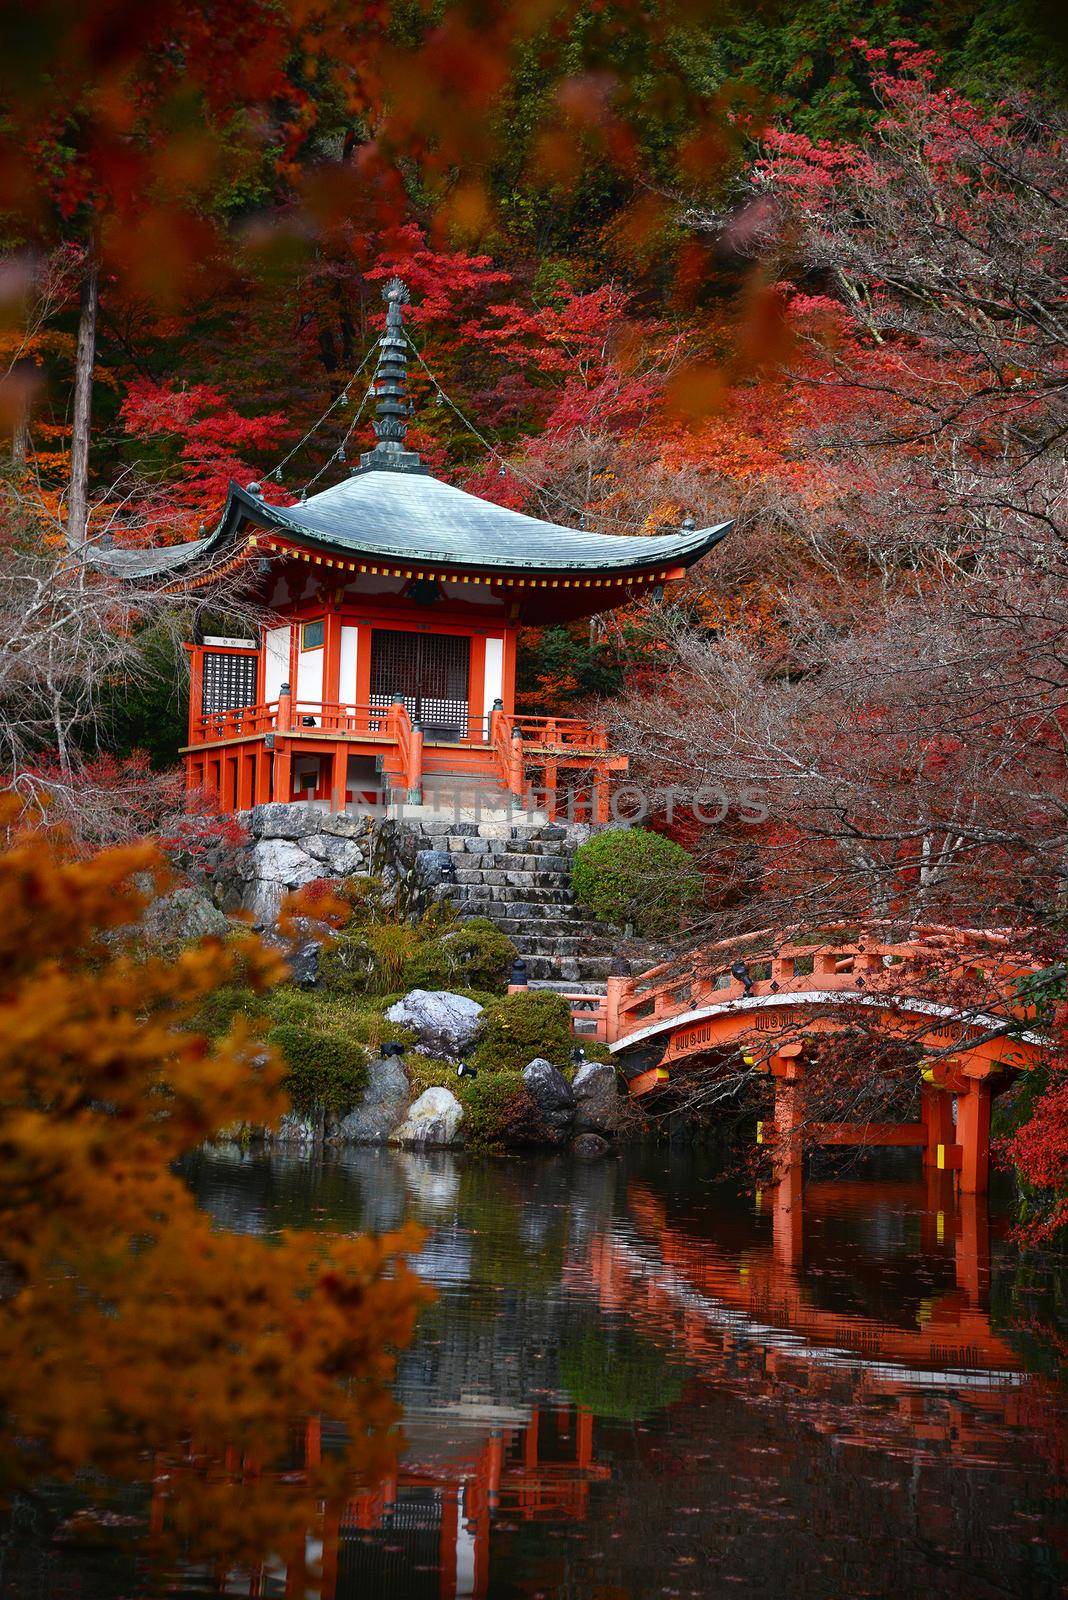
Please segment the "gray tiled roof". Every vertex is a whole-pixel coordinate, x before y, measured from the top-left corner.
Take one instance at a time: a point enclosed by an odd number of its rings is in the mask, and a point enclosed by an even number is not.
[[[596,534],[550,523],[489,502],[425,473],[374,469],[356,472],[345,481],[291,507],[273,506],[233,483],[219,527],[208,539],[153,552],[98,551],[93,560],[119,575],[144,576],[155,570],[162,575],[204,556],[221,555],[244,524],[277,530],[319,547],[462,567],[496,567],[526,570],[629,570],[661,563],[689,565],[725,536],[732,524],[657,536],[629,536]],[[114,560],[137,556],[136,569]]]

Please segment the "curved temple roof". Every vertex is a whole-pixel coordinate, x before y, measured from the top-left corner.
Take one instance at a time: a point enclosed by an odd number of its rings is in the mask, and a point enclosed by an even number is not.
[[[382,288],[388,311],[372,390],[376,398],[375,445],[346,481],[287,508],[266,503],[255,484],[244,490],[232,482],[223,516],[211,536],[182,545],[147,552],[94,548],[90,557],[96,565],[126,579],[167,578],[179,581],[191,567],[190,578],[225,559],[238,542],[245,527],[272,530],[318,549],[451,567],[541,572],[627,572],[655,566],[689,566],[727,534],[731,523],[659,536],[627,536],[595,534],[540,520],[477,497],[425,472],[416,453],[407,449],[407,352],[410,346],[402,320],[408,290],[399,278],[391,278]]]
[[[291,507],[274,506],[232,482],[222,519],[212,535],[183,545],[150,551],[95,550],[93,563],[122,577],[177,577],[188,565],[210,564],[229,552],[246,526],[270,529],[318,548],[469,568],[539,571],[626,571],[657,564],[690,565],[725,536],[732,524],[657,536],[628,536],[595,534],[540,520],[480,498],[421,471],[373,467],[356,471],[348,480]]]

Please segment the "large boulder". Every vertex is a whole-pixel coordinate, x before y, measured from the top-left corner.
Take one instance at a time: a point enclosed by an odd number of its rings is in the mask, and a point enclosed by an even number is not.
[[[559,1132],[571,1125],[575,1109],[575,1098],[567,1081],[556,1067],[545,1058],[536,1058],[523,1069],[523,1078],[528,1092],[543,1120],[550,1129]]]
[[[358,838],[338,836],[330,832],[323,831],[302,838],[300,842],[306,854],[319,864],[319,876],[344,878],[364,870],[366,866],[366,850]]]
[[[390,1143],[427,1148],[442,1148],[455,1144],[464,1109],[450,1090],[440,1087],[432,1087],[424,1092],[411,1106],[406,1119],[392,1136]]]
[[[483,1008],[479,1003],[447,991],[432,991],[415,989],[393,1004],[385,1013],[388,1020],[414,1030],[418,1037],[417,1048],[425,1054],[455,1058],[473,1043],[482,1019]]]
[[[611,1147],[606,1139],[594,1132],[585,1132],[578,1135],[571,1144],[571,1152],[576,1158],[586,1161],[593,1161],[598,1160],[609,1154]]]
[[[248,830],[255,839],[283,839],[294,840],[313,833],[321,820],[321,813],[306,803],[271,802],[254,806],[248,815]]]
[[[206,896],[196,888],[180,888],[150,902],[140,922],[140,934],[145,944],[155,946],[175,946],[210,936],[223,937],[231,930],[227,916]]]
[[[623,1105],[617,1086],[615,1066],[608,1063],[586,1062],[578,1070],[572,1084],[576,1107],[574,1124],[576,1133],[592,1132],[608,1139],[613,1138],[618,1131],[623,1114]]]
[[[455,863],[448,849],[422,849],[415,852],[414,867],[416,886],[422,890],[431,890],[445,883],[455,883]]]
[[[409,1081],[397,1057],[375,1059],[368,1065],[368,1084],[361,1097],[359,1105],[338,1121],[330,1136],[337,1142],[375,1144],[386,1143],[404,1120],[410,1092]]]

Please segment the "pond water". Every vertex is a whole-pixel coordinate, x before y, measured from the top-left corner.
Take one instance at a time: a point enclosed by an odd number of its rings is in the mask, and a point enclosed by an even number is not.
[[[111,1600],[164,1588],[170,1594],[316,1595],[321,1600],[522,1597],[526,1600],[641,1600],[647,1596],[1056,1596],[1067,1575],[1065,1393],[1057,1374],[1058,1319],[1063,1334],[1064,1265],[1051,1255],[1019,1257],[997,1203],[956,1200],[948,1175],[923,1175],[914,1152],[892,1152],[811,1171],[803,1192],[741,1192],[710,1157],[660,1145],[590,1166],[559,1157],[504,1161],[368,1150],[306,1155],[214,1152],[189,1163],[188,1180],[220,1226],[265,1234],[289,1225],[341,1230],[390,1228],[413,1216],[431,1231],[417,1265],[439,1291],[399,1367],[407,1446],[395,1480],[353,1497],[339,1520],[308,1529],[308,1561],[322,1570],[309,1588],[275,1551],[256,1569],[188,1566],[156,1573],[114,1539],[95,1549],[67,1547],[53,1534],[70,1501],[16,1514],[0,1575],[4,1594],[43,1600],[76,1595]],[[330,1450],[329,1422],[307,1429],[305,1449]]]

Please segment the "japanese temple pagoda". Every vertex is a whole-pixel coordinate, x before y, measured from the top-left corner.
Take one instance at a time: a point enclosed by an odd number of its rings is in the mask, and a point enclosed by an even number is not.
[[[515,715],[516,641],[519,627],[566,621],[607,611],[676,578],[727,534],[730,524],[657,536],[601,535],[545,522],[474,496],[431,475],[407,444],[407,338],[403,323],[404,285],[395,278],[386,285],[387,318],[373,383],[376,443],[343,482],[288,507],[267,503],[258,484],[231,485],[222,519],[208,537],[153,551],[108,551],[106,566],[129,579],[159,580],[175,591],[210,587],[221,593],[238,572],[268,619],[256,639],[208,637],[190,646],[191,684],[188,742],[183,754],[188,788],[208,791],[224,813],[275,800],[318,799],[334,809],[359,808],[381,799],[432,805],[434,786],[463,779],[527,804],[533,789],[545,789],[550,812],[559,787],[581,796],[582,814],[601,821],[606,816],[608,775],[626,764],[610,752],[604,729],[579,720]]]

